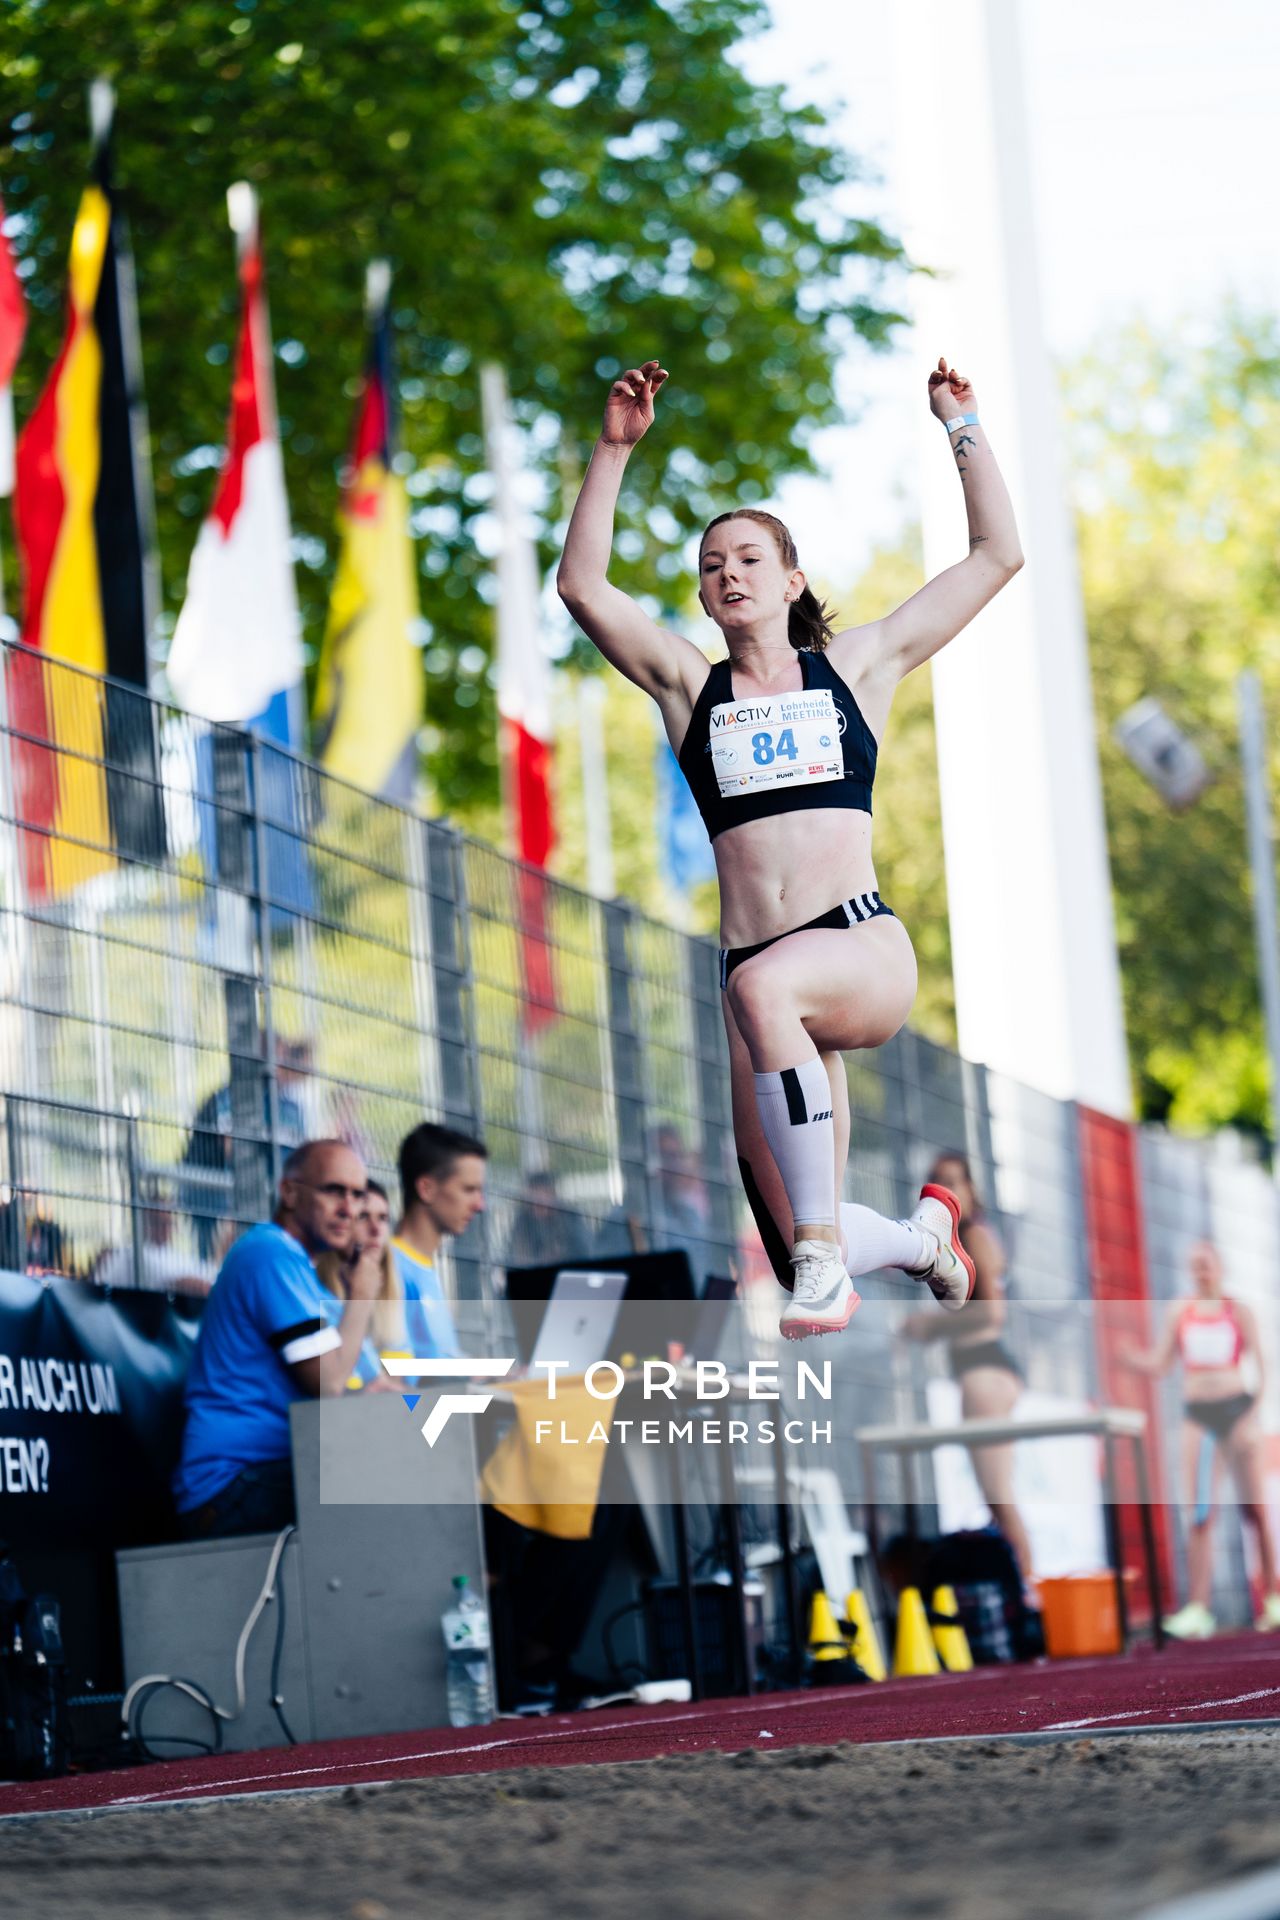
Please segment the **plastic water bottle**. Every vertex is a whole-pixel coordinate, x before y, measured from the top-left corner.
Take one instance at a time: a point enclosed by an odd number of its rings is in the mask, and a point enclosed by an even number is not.
[[[490,1636],[488,1615],[483,1601],[471,1588],[466,1574],[454,1576],[455,1603],[441,1616],[446,1655],[447,1705],[450,1724],[456,1727],[490,1722],[492,1715],[492,1694],[489,1658]]]

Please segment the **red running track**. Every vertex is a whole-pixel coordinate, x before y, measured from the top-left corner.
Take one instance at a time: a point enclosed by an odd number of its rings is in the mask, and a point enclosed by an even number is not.
[[[520,1767],[626,1761],[702,1751],[965,1737],[1037,1732],[1195,1725],[1220,1719],[1270,1721],[1280,1718],[1280,1636],[1235,1635],[1204,1643],[1138,1650],[1124,1658],[1052,1662],[866,1685],[711,1701],[696,1705],[616,1708],[529,1721],[500,1720],[489,1726],[358,1738],[241,1754],[166,1761],[145,1767],[30,1783],[0,1784],[0,1814],[132,1807],[229,1795],[342,1787],[376,1782],[500,1771]]]

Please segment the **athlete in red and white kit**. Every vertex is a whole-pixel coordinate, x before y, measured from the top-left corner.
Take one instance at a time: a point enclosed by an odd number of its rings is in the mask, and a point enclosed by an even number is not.
[[[1187,1536],[1188,1602],[1164,1622],[1166,1631],[1181,1639],[1210,1638],[1217,1625],[1209,1606],[1212,1581],[1212,1532],[1221,1465],[1226,1458],[1236,1485],[1242,1517],[1255,1536],[1262,1593],[1261,1607],[1255,1623],[1260,1631],[1280,1630],[1280,1592],[1273,1541],[1265,1501],[1263,1439],[1257,1408],[1262,1388],[1262,1362],[1256,1319],[1249,1307],[1225,1294],[1222,1259],[1210,1241],[1199,1241],[1190,1249],[1188,1263],[1196,1297],[1173,1304],[1157,1347],[1148,1351],[1130,1346],[1122,1354],[1124,1364],[1158,1378],[1180,1360],[1183,1372],[1183,1466],[1192,1514]]]
[[[948,1309],[963,1305],[973,1287],[973,1267],[960,1242],[955,1195],[929,1185],[909,1221],[889,1219],[860,1204],[838,1205],[849,1148],[849,1106],[842,1050],[881,1046],[902,1027],[914,1000],[917,976],[911,939],[879,895],[872,859],[871,791],[879,746],[897,683],[958,634],[1023,565],[1011,503],[981,426],[971,385],[942,359],[928,378],[928,398],[960,475],[968,517],[969,553],[883,619],[837,632],[807,583],[788,529],[772,516],[747,506],[721,515],[704,531],[699,554],[699,602],[724,635],[729,658],[713,665],[690,639],[658,626],[638,604],[608,581],[615,509],[625,463],[655,419],[655,400],[668,375],[657,360],[630,370],[611,385],[602,428],[571,521],[557,580],[562,600],[604,657],[655,700],[712,839],[720,885],[722,1002],[731,1060],[735,1135],[743,1181],[776,1275],[791,1292],[780,1326],[792,1338],[842,1329],[859,1303],[851,1279],[892,1266],[923,1282]]]

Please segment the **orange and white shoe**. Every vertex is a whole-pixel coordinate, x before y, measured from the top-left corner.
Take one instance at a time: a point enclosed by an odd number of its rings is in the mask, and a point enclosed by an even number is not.
[[[948,1311],[959,1311],[971,1298],[976,1279],[975,1266],[959,1239],[960,1205],[955,1194],[941,1185],[927,1184],[921,1190],[919,1205],[910,1217],[910,1222],[934,1248],[933,1257],[926,1267],[909,1270],[913,1277],[927,1285],[940,1304]]]
[[[860,1303],[860,1297],[854,1289],[837,1246],[824,1241],[802,1240],[792,1250],[793,1293],[780,1318],[779,1329],[784,1337],[794,1340],[845,1329]]]

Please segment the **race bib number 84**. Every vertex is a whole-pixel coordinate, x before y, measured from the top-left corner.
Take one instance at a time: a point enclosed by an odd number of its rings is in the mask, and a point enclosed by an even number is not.
[[[721,797],[726,799],[787,785],[804,785],[839,779],[845,774],[840,739],[844,717],[837,712],[830,689],[822,688],[751,703],[728,702],[713,706],[710,716],[710,751]]]

